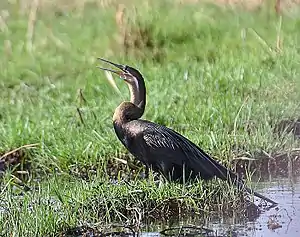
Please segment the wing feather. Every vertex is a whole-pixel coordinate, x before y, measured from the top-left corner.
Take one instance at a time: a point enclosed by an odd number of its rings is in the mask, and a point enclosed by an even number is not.
[[[136,120],[129,123],[133,126],[128,126],[125,140],[127,141],[123,143],[132,154],[143,162],[147,167],[152,166],[157,171],[161,172],[168,178],[182,181],[183,167],[186,171],[194,173],[192,179],[199,176],[202,178],[207,180],[215,176],[224,180],[233,181],[239,189],[244,187],[247,192],[252,192],[252,190],[244,186],[244,182],[236,175],[224,166],[213,159],[201,149],[192,142],[178,133],[164,126],[160,125],[144,120]],[[254,195],[271,203],[275,204],[277,203],[258,193],[253,192]],[[192,177],[187,173],[184,179]],[[173,177],[168,176],[170,171],[176,171],[170,175]]]
[[[169,165],[181,167],[184,163],[188,170],[196,174],[205,179],[209,179],[215,176],[223,179],[227,179],[228,172],[232,173],[225,167],[214,160],[196,145],[175,131],[164,126],[152,123],[147,121],[147,127],[143,130],[142,135],[144,149],[141,155],[151,164],[155,166],[159,170],[163,170],[163,173],[173,168]]]

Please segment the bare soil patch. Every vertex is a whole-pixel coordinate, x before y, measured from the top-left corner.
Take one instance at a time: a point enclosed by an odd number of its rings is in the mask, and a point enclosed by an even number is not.
[[[285,134],[283,133],[290,133],[294,135],[296,139],[297,138],[300,138],[300,119],[293,120],[291,119],[286,119],[288,120],[283,120],[276,125],[274,131],[274,132],[281,136]]]
[[[2,154],[0,154],[0,177],[3,176],[4,172],[8,170],[11,170],[13,174],[21,180],[26,180],[28,177],[29,172],[31,168],[31,164],[26,152],[26,149],[32,148],[38,145],[39,144],[28,144],[30,145],[25,145],[9,151]]]

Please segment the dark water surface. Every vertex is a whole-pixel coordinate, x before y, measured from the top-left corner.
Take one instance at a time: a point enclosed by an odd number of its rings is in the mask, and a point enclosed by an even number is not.
[[[265,210],[258,216],[251,220],[247,219],[216,217],[200,221],[187,220],[182,223],[175,223],[168,227],[174,228],[179,227],[179,228],[169,232],[167,232],[168,236],[227,236],[238,237],[242,236],[247,237],[273,237],[277,236],[300,237],[300,178],[294,178],[293,180],[289,179],[277,179],[270,182],[261,183],[262,186],[268,187],[261,190],[256,189],[257,191],[275,201],[279,204],[276,208]],[[184,229],[180,229],[180,226],[190,226],[188,225],[203,226],[213,231],[208,234],[200,234],[201,230],[187,231],[194,232],[187,235],[183,235]],[[159,232],[167,227],[157,227],[161,230],[157,232],[145,232],[141,233],[141,236],[166,236]]]

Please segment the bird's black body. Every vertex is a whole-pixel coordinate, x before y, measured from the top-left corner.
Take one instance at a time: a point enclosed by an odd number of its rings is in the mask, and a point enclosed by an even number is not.
[[[135,156],[139,160],[148,168],[151,168],[155,171],[163,174],[169,181],[177,181],[181,183],[197,178],[201,178],[205,180],[209,180],[215,176],[223,180],[227,180],[229,174],[233,179],[236,176],[226,168],[214,160],[201,149],[189,140],[173,130],[161,125],[156,124],[149,121],[139,119],[131,121],[121,126],[114,122],[114,128],[119,139],[131,154]]]
[[[231,171],[213,159],[195,144],[183,136],[171,129],[161,125],[148,121],[140,119],[144,112],[146,101],[146,89],[143,77],[137,70],[131,67],[115,64],[103,59],[100,60],[110,63],[122,70],[120,72],[109,69],[101,68],[118,74],[128,84],[131,94],[131,98],[130,102],[122,102],[116,109],[113,118],[114,128],[118,138],[131,154],[145,165],[148,169],[152,168],[153,170],[162,174],[170,181],[178,181],[182,183],[199,178],[206,180],[216,177],[233,183],[239,188],[243,188],[249,192],[253,192],[254,195],[274,204],[275,202],[259,194],[244,186],[244,182]]]

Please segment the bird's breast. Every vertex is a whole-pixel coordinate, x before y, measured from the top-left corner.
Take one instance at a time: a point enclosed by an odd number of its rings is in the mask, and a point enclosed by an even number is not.
[[[141,158],[140,150],[143,142],[140,135],[143,133],[143,127],[141,122],[137,120],[136,120],[121,124],[115,123],[114,122],[114,127],[116,134],[118,138],[127,149],[130,153],[136,157]]]
[[[127,149],[129,144],[129,143],[128,139],[126,135],[126,132],[123,126],[119,125],[119,124],[114,122],[114,129],[116,134],[118,138]]]

